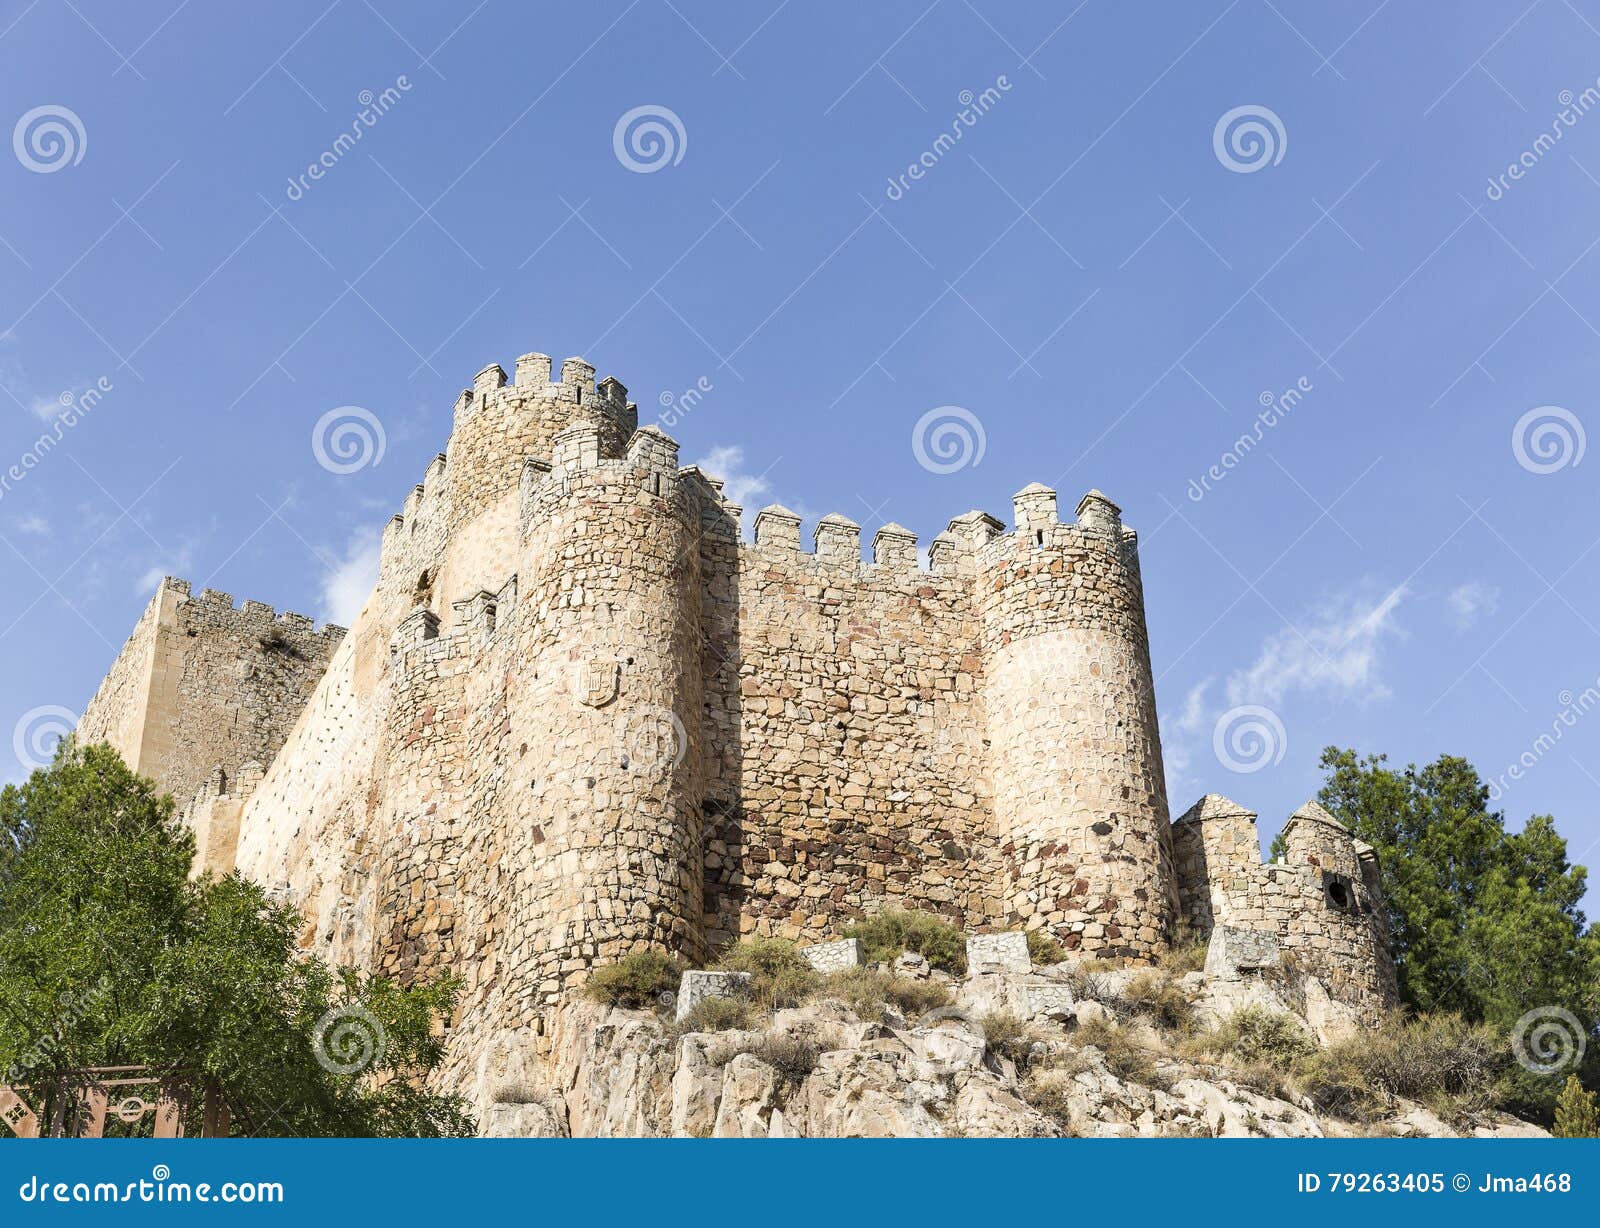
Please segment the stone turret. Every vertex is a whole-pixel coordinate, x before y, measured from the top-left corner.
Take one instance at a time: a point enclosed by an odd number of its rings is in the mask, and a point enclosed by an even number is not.
[[[1397,1001],[1395,971],[1389,955],[1383,900],[1375,853],[1314,800],[1305,803],[1291,815],[1281,831],[1285,854],[1274,864],[1262,865],[1253,812],[1219,795],[1209,793],[1172,825],[1183,928],[1188,936],[1212,942],[1213,964],[1230,964],[1229,945],[1292,953],[1299,967],[1317,977],[1332,997],[1369,1018]]]
[[[977,557],[985,694],[991,744],[1001,919],[1008,926],[1047,929],[1072,950],[1146,960],[1167,948],[1176,910],[1165,787],[1136,550],[1122,528],[1119,509],[1097,491],[1083,497],[1077,525],[1058,524],[1054,492],[1035,484],[1019,493],[1014,504],[1023,528],[982,545]]]

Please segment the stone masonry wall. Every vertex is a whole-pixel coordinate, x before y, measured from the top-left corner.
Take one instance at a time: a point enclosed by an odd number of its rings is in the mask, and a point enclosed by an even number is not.
[[[756,522],[757,543],[739,549],[737,586],[738,742],[743,749],[738,774],[723,781],[738,791],[718,798],[733,819],[725,827],[737,833],[708,886],[709,926],[720,941],[752,933],[814,938],[836,932],[874,907],[892,903],[939,913],[962,925],[980,925],[989,918],[988,883],[983,875],[991,818],[972,579],[944,566],[931,574],[917,570],[914,537],[893,525],[878,535],[873,564],[861,563],[859,528],[840,516],[818,525],[815,553],[801,553],[793,513],[769,509]]]
[[[343,636],[344,628],[330,626],[318,631],[310,618],[248,600],[237,610],[230,596],[209,589],[192,598],[187,581],[163,579],[137,630],[79,724],[78,735],[86,741],[112,740],[129,764],[187,803],[218,766],[231,773],[247,762],[268,763],[274,758]]]
[[[1321,980],[1334,998],[1369,1016],[1397,1002],[1395,974],[1389,954],[1376,862],[1368,848],[1313,801],[1296,811],[1284,827],[1285,854],[1281,862],[1262,865],[1253,814],[1225,798],[1208,794],[1173,825],[1177,870],[1185,931],[1203,939],[1217,926],[1274,934],[1281,949]]]

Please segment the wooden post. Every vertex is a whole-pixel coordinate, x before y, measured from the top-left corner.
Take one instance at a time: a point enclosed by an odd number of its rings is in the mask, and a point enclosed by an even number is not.
[[[90,1082],[79,1088],[79,1107],[78,1138],[103,1138],[104,1125],[108,1107],[109,1095],[108,1090],[104,1085]]]
[[[33,1111],[10,1086],[0,1085],[0,1119],[6,1123],[14,1135],[21,1138],[38,1138],[39,1126],[37,1117]]]
[[[163,1080],[161,1084],[156,1109],[154,1138],[172,1138],[181,1137],[182,1125],[181,1105],[179,1085],[171,1080]]]

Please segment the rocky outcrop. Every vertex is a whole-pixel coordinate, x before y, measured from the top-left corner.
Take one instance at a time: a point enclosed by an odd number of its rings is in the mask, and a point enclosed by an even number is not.
[[[1469,1126],[1452,1126],[1421,1105],[1399,1100],[1384,1119],[1356,1123],[1321,1114],[1309,1100],[1222,1065],[1183,1055],[1154,1024],[1128,1015],[1127,1003],[1142,969],[1090,973],[1062,966],[1024,973],[987,971],[956,982],[933,972],[951,991],[952,1003],[911,1019],[889,1004],[857,1012],[827,997],[773,1014],[760,1028],[684,1033],[656,1014],[575,1002],[555,1008],[517,1051],[488,1056],[479,1072],[483,1130],[493,1136],[812,1137],[1314,1137],[1371,1134],[1427,1136],[1540,1134],[1539,1130],[1501,1114],[1482,1114]],[[1294,1017],[1311,1034],[1333,1038],[1352,1024],[1325,1011],[1326,994],[1300,980],[1214,981],[1198,971],[1166,980],[1191,1005],[1200,1026],[1250,1004]]]

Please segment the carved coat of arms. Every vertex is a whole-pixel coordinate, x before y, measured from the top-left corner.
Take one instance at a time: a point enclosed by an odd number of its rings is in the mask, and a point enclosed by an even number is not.
[[[614,657],[593,656],[579,661],[575,664],[572,682],[574,694],[579,702],[590,707],[601,708],[613,701],[618,695],[620,679],[620,665]]]

